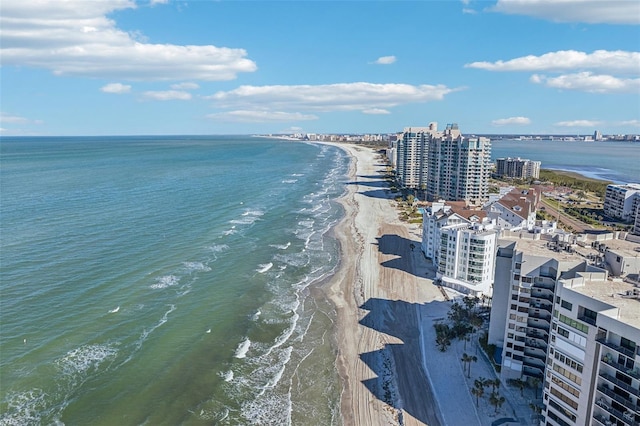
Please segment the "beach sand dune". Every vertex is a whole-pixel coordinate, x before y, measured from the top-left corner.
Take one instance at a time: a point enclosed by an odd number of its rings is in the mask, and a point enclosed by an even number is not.
[[[386,165],[372,149],[348,144],[336,144],[353,156],[346,196],[340,199],[345,209],[345,218],[334,230],[342,248],[341,266],[325,289],[337,310],[336,344],[338,349],[337,367],[344,384],[341,406],[344,425],[413,425],[426,424],[434,426],[442,424],[423,365],[420,344],[420,328],[419,307],[430,301],[444,301],[443,295],[430,278],[433,274],[420,251],[420,227],[400,222],[393,200],[393,196],[386,187],[383,176]]]

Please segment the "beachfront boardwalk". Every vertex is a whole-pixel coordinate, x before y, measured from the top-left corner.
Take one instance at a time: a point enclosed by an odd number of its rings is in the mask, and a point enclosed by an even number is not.
[[[489,403],[489,396],[493,390],[491,386],[485,387],[484,395],[477,401],[471,393],[475,380],[481,378],[493,380],[499,377],[475,338],[467,342],[460,340],[454,340],[445,352],[441,352],[435,343],[436,336],[434,323],[446,320],[452,301],[442,302],[433,300],[418,307],[422,330],[423,367],[434,389],[434,395],[445,425],[480,425],[485,426],[500,425],[533,425],[537,424],[529,405],[535,398],[533,389],[524,389],[522,395],[520,390],[502,383],[496,390],[506,401],[498,409]],[[467,369],[461,360],[464,353],[477,357],[477,361],[471,363],[470,378],[463,368]],[[447,289],[451,299],[462,296]]]

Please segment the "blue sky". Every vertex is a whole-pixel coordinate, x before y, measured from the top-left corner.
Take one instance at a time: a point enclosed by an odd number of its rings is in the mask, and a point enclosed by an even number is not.
[[[597,129],[606,134],[640,134],[640,1],[628,0],[368,1],[180,1],[1,0],[0,7],[0,135],[84,135],[306,133],[392,133],[409,126],[458,122],[463,133],[588,134]]]

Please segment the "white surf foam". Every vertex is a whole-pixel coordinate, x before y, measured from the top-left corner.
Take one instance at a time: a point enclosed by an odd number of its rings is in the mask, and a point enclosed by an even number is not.
[[[43,413],[47,407],[46,395],[44,391],[40,389],[34,389],[29,391],[14,393],[7,395],[3,402],[6,402],[6,410],[0,414],[0,425],[5,426],[37,425],[42,423],[41,413]]]
[[[163,276],[156,279],[156,283],[151,285],[150,288],[155,289],[162,289],[177,285],[179,282],[179,277],[178,277],[174,275],[165,275],[167,276]]]
[[[258,264],[259,268],[255,270],[259,273],[264,273],[271,269],[273,267],[273,263],[269,262],[271,263],[263,264]]]
[[[225,251],[229,249],[229,246],[225,244],[220,244],[216,245],[213,245],[208,247],[208,249],[215,253],[220,253]]]
[[[172,304],[167,306],[169,306],[169,310],[165,312],[163,316],[156,325],[149,329],[144,329],[137,343],[137,347],[140,348],[149,335],[158,328],[167,322],[169,314],[176,310],[176,305]]]
[[[251,344],[251,341],[247,338],[245,338],[239,345],[235,352],[234,357],[240,359],[245,358]]]
[[[184,267],[187,271],[187,273],[194,272],[206,272],[211,271],[211,268],[201,262],[183,262]]]
[[[296,179],[286,179],[281,181],[283,182],[281,183],[289,184],[293,184],[298,182],[298,180]]]
[[[226,236],[235,234],[237,231],[236,232],[235,227],[234,225],[231,229],[224,231],[223,230],[223,235],[225,235]]]
[[[102,345],[97,344],[93,345],[84,345],[70,351],[61,358],[54,362],[63,373],[69,375],[84,374],[98,367],[101,363],[110,358],[114,358],[117,353],[117,349],[111,345]]]
[[[253,321],[257,321],[259,318],[261,314],[261,311],[259,310],[257,311],[252,315],[251,320]]]
[[[110,313],[115,313],[119,312],[120,308],[120,306],[117,306],[117,307],[108,311]]]
[[[286,244],[273,244],[269,246],[275,248],[276,248],[280,250],[285,250],[289,248],[291,244],[291,242],[287,242]]]
[[[233,380],[234,376],[234,372],[231,370],[225,372],[221,372],[221,376],[224,380],[226,382],[230,382]]]

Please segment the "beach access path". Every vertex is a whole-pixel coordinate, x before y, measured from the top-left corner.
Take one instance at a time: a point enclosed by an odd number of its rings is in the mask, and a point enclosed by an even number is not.
[[[398,195],[391,193],[384,178],[386,163],[372,148],[350,144],[333,144],[349,152],[352,159],[346,193],[341,199],[346,216],[334,230],[341,245],[341,263],[336,273],[324,289],[336,307],[337,316],[336,333],[337,357],[336,366],[344,384],[341,399],[341,413],[343,424],[368,426],[387,425],[489,425],[497,419],[508,417],[524,408],[508,400],[496,414],[486,401],[480,401],[478,410],[469,390],[478,374],[492,379],[493,370],[488,360],[478,354],[478,361],[472,365],[472,377],[465,377],[460,360],[463,342],[455,341],[446,353],[436,350],[433,322],[445,318],[455,294],[445,292],[433,284],[434,272],[430,261],[425,259],[420,249],[421,226],[400,221],[393,199]],[[475,351],[475,347],[468,343],[468,352]]]

